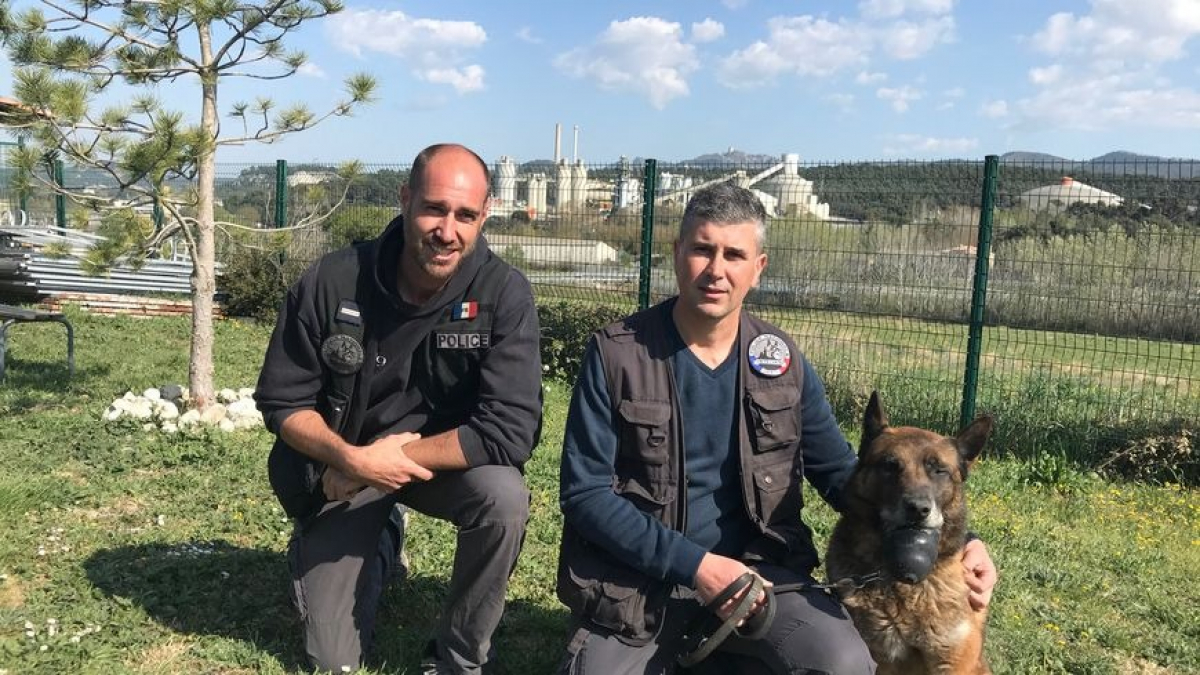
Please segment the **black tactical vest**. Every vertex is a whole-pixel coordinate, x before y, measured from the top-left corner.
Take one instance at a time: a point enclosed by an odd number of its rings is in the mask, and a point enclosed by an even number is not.
[[[809,530],[801,521],[803,464],[800,446],[802,371],[796,346],[781,330],[743,311],[740,318],[738,387],[740,404],[735,412],[742,480],[741,493],[746,509],[760,536],[753,539],[742,556],[746,563],[765,562],[810,569],[817,561]],[[594,336],[603,365],[619,441],[613,490],[645,512],[676,531],[685,531],[687,498],[683,464],[682,425],[671,363],[671,343],[666,323],[671,321],[669,301],[598,330]],[[564,525],[557,588],[560,600],[576,614],[634,644],[645,643],[655,635],[670,588],[668,584],[650,578],[599,549],[569,525]],[[752,353],[751,347],[764,352],[764,345],[776,347],[778,354]]]

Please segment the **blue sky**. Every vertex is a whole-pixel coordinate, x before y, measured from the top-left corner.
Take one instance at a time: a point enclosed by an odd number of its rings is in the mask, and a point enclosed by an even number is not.
[[[799,153],[804,161],[966,157],[1028,149],[1082,160],[1116,149],[1168,156],[1200,156],[1200,0],[863,0],[857,3],[810,0],[666,0],[597,2],[449,0],[347,0],[344,13],[309,25],[289,43],[310,56],[303,73],[280,83],[239,83],[222,89],[222,112],[239,99],[267,93],[280,103],[305,102],[318,111],[337,100],[344,77],[361,70],[379,79],[378,101],[352,118],[334,120],[280,144],[223,148],[221,162],[337,160],[407,163],[420,148],[434,141],[462,141],[490,159],[506,154],[520,160],[552,157],[554,124],[563,124],[563,155],[573,156],[573,127],[579,125],[579,158],[602,163],[623,155],[678,160],[731,147],[759,154]],[[184,112],[199,93],[186,82],[159,94]]]

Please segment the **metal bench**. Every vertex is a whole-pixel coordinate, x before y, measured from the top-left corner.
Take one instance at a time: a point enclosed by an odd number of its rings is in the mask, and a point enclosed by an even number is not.
[[[66,328],[67,342],[67,360],[69,377],[74,375],[74,350],[73,327],[62,313],[31,309],[8,305],[0,304],[0,383],[5,379],[5,357],[7,346],[7,331],[14,324],[24,322],[40,322],[51,321],[63,324]]]

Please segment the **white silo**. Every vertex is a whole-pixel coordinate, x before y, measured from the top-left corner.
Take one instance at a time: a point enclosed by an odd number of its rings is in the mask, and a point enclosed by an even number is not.
[[[642,187],[639,179],[631,177],[625,177],[618,181],[615,207],[620,208],[625,208],[640,203]]]
[[[586,168],[581,160],[576,160],[575,164],[571,167],[571,196],[570,203],[577,206],[586,204],[587,196],[587,186],[588,176]]]
[[[517,165],[509,156],[501,156],[495,167],[496,179],[496,189],[495,198],[501,205],[510,206],[516,202],[516,187]]]
[[[535,173],[529,176],[528,183],[528,207],[536,214],[545,214],[547,207],[547,187],[548,183],[546,175],[542,173]]]
[[[555,167],[554,203],[557,208],[561,209],[569,205],[571,197],[572,187],[572,174],[571,167],[567,164],[566,160],[560,160]]]

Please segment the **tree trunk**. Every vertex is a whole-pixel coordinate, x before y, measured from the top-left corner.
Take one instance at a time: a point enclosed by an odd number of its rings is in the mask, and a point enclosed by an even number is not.
[[[214,402],[214,333],[213,318],[215,286],[215,236],[214,213],[215,191],[215,142],[218,131],[217,104],[217,79],[215,71],[201,73],[202,97],[201,126],[206,142],[202,148],[198,159],[197,176],[198,201],[192,254],[193,270],[191,276],[192,298],[192,338],[189,371],[189,386],[193,407],[203,410]],[[201,21],[198,25],[202,64],[211,68],[212,52],[208,26]]]

